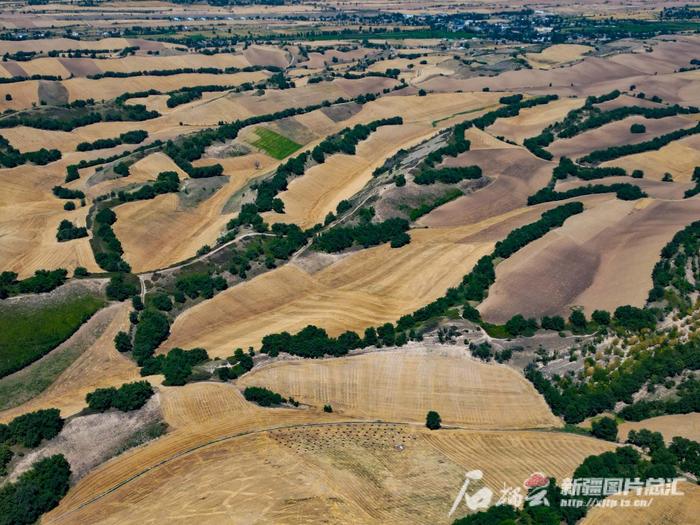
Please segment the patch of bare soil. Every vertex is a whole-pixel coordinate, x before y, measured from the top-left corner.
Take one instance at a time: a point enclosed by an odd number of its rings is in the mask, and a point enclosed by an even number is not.
[[[113,411],[76,417],[67,422],[58,436],[37,449],[27,454],[16,463],[9,477],[11,481],[26,471],[38,460],[57,454],[63,454],[70,464],[72,473],[71,480],[75,482],[84,476],[89,471],[121,451],[123,446],[134,436],[146,427],[162,420],[159,395],[155,394],[145,406],[138,410],[130,412]]]

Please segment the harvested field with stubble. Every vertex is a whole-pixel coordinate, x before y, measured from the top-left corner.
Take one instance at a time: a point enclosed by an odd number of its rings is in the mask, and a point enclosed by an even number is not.
[[[3,190],[0,194],[0,269],[18,272],[20,278],[26,278],[39,269],[51,269],[63,267],[71,270],[77,266],[83,266],[92,272],[99,271],[87,237],[60,243],[56,239],[57,227],[61,220],[68,219],[79,225],[84,225],[87,207],[81,208],[71,212],[63,209],[63,201],[53,196],[50,189],[55,185],[62,183],[65,176],[65,164],[62,160],[40,169],[28,164],[11,169],[0,169],[0,186]]]
[[[619,166],[630,172],[637,168],[643,170],[646,178],[660,181],[667,172],[671,174],[674,181],[683,182],[690,182],[695,166],[700,166],[700,135],[692,135],[672,142],[658,150],[629,155],[602,163],[601,166]]]
[[[463,501],[450,511],[469,471],[484,472],[467,493],[489,487],[493,504],[515,501],[535,472],[556,479],[560,486],[588,457],[617,449],[634,428],[700,440],[700,414],[665,415],[638,422],[620,422],[616,443],[576,430],[577,418],[622,417],[618,412],[591,413],[628,388],[632,360],[681,355],[677,342],[694,328],[696,258],[688,257],[685,284],[675,266],[654,276],[658,285],[668,272],[670,284],[647,300],[662,247],[700,215],[692,172],[700,166],[700,135],[686,136],[659,149],[598,164],[624,167],[628,175],[589,180],[553,172],[562,156],[577,161],[591,152],[644,142],[698,124],[700,113],[653,119],[635,116],[593,127],[606,119],[597,113],[630,106],[657,108],[700,106],[700,40],[683,6],[630,6],[618,0],[606,5],[481,5],[465,19],[465,4],[372,1],[358,4],[214,5],[149,1],[29,5],[19,0],[0,19],[0,320],[0,427],[23,414],[56,407],[64,421],[63,430],[32,448],[14,423],[0,437],[0,472],[12,481],[48,455],[63,454],[72,468],[68,490],[49,502],[30,475],[21,479],[26,488],[1,487],[0,522],[15,525],[35,509],[41,525],[206,524],[449,524],[471,512]],[[700,513],[700,488],[683,482],[684,498],[658,497],[645,509],[591,509],[580,525],[687,525]],[[599,316],[580,331],[575,317],[561,328],[541,317],[615,308],[625,304],[664,311],[655,330],[622,330],[650,312],[618,311],[608,326]],[[632,192],[598,193],[528,205],[530,196],[578,189],[589,184],[632,184],[646,194],[637,200]],[[674,395],[664,371],[676,361],[660,360],[649,383],[665,387],[630,393],[635,401]],[[568,139],[553,138],[543,153],[522,144],[574,113],[553,135],[581,132]],[[140,386],[85,396],[92,391],[144,380],[155,390],[147,404],[135,409]],[[68,281],[59,285],[42,276],[24,283],[36,270],[66,268]],[[540,321],[532,336],[508,320],[517,314]],[[108,232],[94,218],[105,205],[117,218]],[[276,352],[262,354],[262,339],[276,333]],[[288,162],[324,142],[324,155]],[[352,127],[398,117],[403,123],[360,129]],[[180,182],[155,183],[160,172],[176,172]],[[306,339],[311,324],[334,340]],[[556,95],[546,104],[522,107],[542,95]],[[120,259],[131,267],[120,283]],[[305,359],[327,343],[327,355]],[[44,425],[38,413],[26,425]],[[696,245],[683,241],[685,256]],[[546,387],[563,390],[559,400]]]
[[[640,498],[651,502],[650,506],[636,508],[633,506],[609,508],[593,508],[588,515],[581,521],[582,525],[628,525],[632,522],[636,525],[684,525],[696,522],[700,511],[700,486],[687,482],[678,484],[678,490],[685,495],[679,496],[662,496],[651,498]],[[630,499],[631,496],[612,496],[611,500]]]
[[[113,228],[124,247],[125,258],[136,272],[149,271],[166,267],[193,256],[205,244],[213,245],[233,215],[222,213],[230,197],[243,187],[246,182],[258,176],[274,165],[268,156],[256,154],[217,160],[224,166],[224,174],[229,177],[228,182],[211,196],[193,207],[182,206],[180,197],[175,194],[161,195],[151,200],[130,202],[115,208],[118,218]],[[163,170],[161,166],[154,170],[149,170],[146,178],[152,180]],[[165,157],[170,165],[175,164]],[[128,182],[131,176],[123,180]]]
[[[496,280],[487,298],[479,307],[483,317],[491,322],[504,322],[517,313],[533,318],[545,315],[568,315],[570,306],[582,306],[588,315],[595,309],[614,311],[617,306],[628,304],[642,307],[652,286],[651,272],[658,259],[661,248],[680,230],[695,219],[700,209],[700,200],[666,201],[647,199],[636,201],[619,201],[609,194],[594,197],[600,205],[591,205],[591,200],[586,200],[588,209],[581,214],[568,220],[564,226],[533,242],[496,267]]]
[[[572,44],[557,44],[548,47],[538,53],[527,53],[525,56],[532,67],[543,69],[548,69],[572,62],[579,59],[594,50],[591,46]]]
[[[238,382],[241,388],[248,386],[264,386],[306,404],[319,408],[329,403],[339,415],[364,419],[422,422],[430,409],[440,413],[444,424],[476,429],[516,429],[560,426],[561,422],[551,412],[542,398],[520,374],[504,365],[486,364],[470,357],[466,348],[431,347],[422,343],[412,343],[408,347],[334,359],[281,361],[265,366],[245,375]]]
[[[696,441],[700,441],[700,413],[689,413],[687,414],[679,414],[660,416],[636,422],[624,422],[619,425],[619,434],[621,440],[625,440],[629,432],[633,430],[647,429],[656,432],[660,432],[664,437],[665,441],[670,442],[673,437],[679,436]]]
[[[366,327],[394,321],[439,297],[450,287],[456,285],[480,257],[490,252],[496,241],[506,236],[511,229],[538,219],[543,208],[518,210],[467,226],[448,228],[417,229],[411,231],[412,243],[395,250],[387,244],[338,257],[332,264],[314,272],[307,272],[298,264],[289,264],[232,287],[209,300],[191,308],[176,318],[171,330],[171,337],[162,345],[162,350],[177,347],[188,348],[203,345],[211,355],[226,357],[236,347],[259,346],[263,335],[284,331],[296,332],[313,322],[335,336],[346,330],[363,331]]]
[[[501,136],[521,144],[527,138],[538,135],[543,129],[552,124],[563,119],[570,111],[582,107],[585,102],[584,98],[561,98],[545,104],[523,109],[517,116],[500,119],[486,130],[494,136]]]
[[[633,116],[580,134],[572,138],[555,141],[547,150],[557,157],[565,156],[574,159],[598,150],[604,150],[611,147],[644,142],[676,130],[690,128],[696,125],[697,121],[684,116],[678,116],[659,119],[649,119],[638,116]],[[642,124],[647,130],[643,133],[631,133],[630,129],[633,124]],[[630,168],[635,165],[635,161],[631,159],[624,164]],[[616,161],[612,161],[607,164],[614,165]]]
[[[119,523],[125,520],[176,519],[184,514],[207,523],[250,518],[263,523],[313,523],[318,512],[330,523],[372,523],[427,522],[445,524],[466,513],[462,506],[451,519],[447,516],[467,470],[478,468],[485,472],[485,483],[497,493],[504,485],[518,486],[534,472],[542,470],[559,478],[567,476],[586,455],[611,450],[612,444],[572,435],[522,431],[487,433],[448,429],[435,434],[412,426],[385,424],[339,423],[322,425],[290,427],[231,438],[172,460],[117,489],[97,501],[68,514],[69,507],[64,504],[47,516],[44,523]],[[160,505],[165,498],[170,502],[166,507]],[[544,456],[552,458],[543,466]]]

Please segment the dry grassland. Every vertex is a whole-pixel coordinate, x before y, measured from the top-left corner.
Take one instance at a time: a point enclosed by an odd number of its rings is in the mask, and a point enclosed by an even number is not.
[[[553,416],[543,399],[520,374],[503,365],[485,364],[470,357],[466,349],[438,347],[431,349],[419,342],[396,350],[380,351],[350,357],[314,360],[280,361],[255,370],[238,380],[238,386],[263,386],[320,409],[326,404],[332,405],[334,412],[347,417],[421,423],[430,409],[440,412],[444,424],[476,429],[517,429],[561,426],[559,419]]]

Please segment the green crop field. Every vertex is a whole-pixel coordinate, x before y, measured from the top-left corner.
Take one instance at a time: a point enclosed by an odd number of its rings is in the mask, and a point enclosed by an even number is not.
[[[264,128],[255,128],[255,132],[260,138],[252,144],[263,150],[275,159],[282,160],[302,147],[301,145],[274,131]]]
[[[0,308],[0,378],[19,370],[40,358],[68,338],[97,311],[105,305],[105,300],[91,295],[82,295],[56,303],[29,308]]]

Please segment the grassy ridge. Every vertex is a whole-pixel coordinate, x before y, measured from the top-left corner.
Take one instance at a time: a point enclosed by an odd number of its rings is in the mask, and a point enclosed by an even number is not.
[[[301,148],[301,145],[274,131],[260,127],[255,129],[255,133],[261,138],[253,143],[253,145],[263,150],[277,160],[282,160],[296,151]]]
[[[454,188],[449,190],[443,195],[431,202],[423,203],[419,206],[410,210],[409,215],[410,219],[413,221],[430,212],[438,207],[451,201],[465,194],[459,188]]]
[[[29,308],[10,308],[4,305],[0,310],[0,378],[8,375],[24,367],[40,358],[68,338],[97,311],[106,304],[103,299],[90,295],[84,295],[70,298],[58,303]]]

